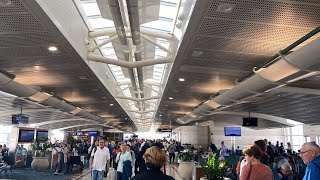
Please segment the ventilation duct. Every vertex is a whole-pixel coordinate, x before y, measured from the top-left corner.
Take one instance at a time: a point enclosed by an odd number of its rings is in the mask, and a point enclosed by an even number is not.
[[[291,82],[291,80],[309,73],[315,71],[319,71],[319,65],[320,53],[318,52],[320,48],[320,38],[317,38],[301,48],[294,52],[285,56],[280,56],[276,62],[265,68],[255,71],[255,75],[238,84],[238,85],[231,89],[226,91],[201,105],[191,112],[196,116],[201,116],[208,113],[210,107],[212,111],[217,111],[219,106],[229,106],[238,103],[242,101],[258,94],[267,92],[271,89],[275,89],[286,85]],[[177,120],[178,123],[183,124],[189,123],[196,120],[189,116],[188,114]]]
[[[131,30],[132,38],[134,46],[135,45],[139,45],[141,40],[140,39],[140,32],[139,15],[138,0],[126,0],[127,4],[129,18]]]
[[[37,93],[37,90],[34,89],[28,86],[24,85],[21,84],[14,81],[10,78],[3,74],[1,74],[0,77],[0,89],[1,91],[15,95],[19,97],[28,97],[33,95]]]
[[[140,91],[141,97],[142,98],[144,98],[144,85],[143,80],[144,82],[143,73],[142,67],[137,67],[137,74],[139,82],[139,86],[141,93]],[[135,52],[135,60],[137,61],[141,61],[142,59],[141,52]]]
[[[127,45],[127,41],[125,31],[121,14],[120,6],[119,5],[119,1],[117,0],[109,0],[109,5],[115,27],[116,30],[118,35],[119,40],[122,45]],[[101,7],[101,4],[99,7],[99,9],[103,9],[106,7]],[[99,5],[101,3],[97,4]]]
[[[106,122],[104,121],[99,117],[78,108],[68,103],[62,99],[60,99],[51,95],[47,93],[36,90],[28,86],[19,83],[10,78],[6,75],[2,73],[0,73],[0,91],[2,91],[20,97],[25,98],[29,98],[30,100],[37,101],[41,104],[46,106],[50,106],[65,112],[71,113],[74,112],[78,112],[76,113],[72,113],[78,116],[79,116],[97,121],[98,122],[102,123]]]

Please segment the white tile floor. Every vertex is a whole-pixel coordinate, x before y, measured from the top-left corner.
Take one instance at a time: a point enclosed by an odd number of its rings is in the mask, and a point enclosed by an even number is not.
[[[175,165],[170,167],[169,164],[166,167],[166,171],[167,175],[169,175],[175,178],[175,180],[183,180],[179,175],[177,171],[178,165]],[[84,170],[87,171],[87,173],[86,175],[80,178],[78,178],[76,179],[83,180],[90,180],[91,178],[90,171],[89,173],[88,170]],[[111,180],[108,176],[107,178],[103,178],[106,180]]]

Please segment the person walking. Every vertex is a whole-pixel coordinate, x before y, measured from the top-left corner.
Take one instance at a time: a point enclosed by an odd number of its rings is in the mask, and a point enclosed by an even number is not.
[[[123,176],[122,178],[124,171],[124,165],[131,165],[132,159],[130,152],[127,151],[127,149],[126,144],[122,143],[120,147],[121,150],[122,151],[117,154],[116,161],[118,165],[117,170],[117,180],[123,180]],[[130,161],[130,164],[127,162]],[[126,169],[128,169],[127,167]],[[129,179],[128,177],[127,179]]]
[[[109,168],[110,162],[110,155],[109,150],[106,146],[105,148],[105,143],[104,139],[100,138],[99,141],[99,146],[94,148],[92,151],[91,156],[89,163],[89,166],[92,171],[92,177],[91,175],[92,180],[102,180],[105,172],[106,170],[106,165],[108,170]]]

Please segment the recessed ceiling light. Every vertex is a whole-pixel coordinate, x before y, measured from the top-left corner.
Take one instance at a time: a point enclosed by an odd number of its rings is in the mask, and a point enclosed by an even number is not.
[[[159,116],[161,117],[163,115],[160,114]]]
[[[79,79],[84,80],[88,79],[87,78],[86,76],[79,76]]]
[[[49,45],[48,50],[53,51],[57,51],[59,49],[55,46],[50,46]]]
[[[12,1],[10,0],[0,0],[0,6],[3,7],[12,5]]]
[[[180,83],[181,82],[184,82],[186,80],[183,78],[179,78]]]
[[[174,97],[169,97],[170,100],[174,99],[172,98]]]
[[[222,3],[218,5],[217,10],[218,12],[229,13],[234,9],[235,5],[233,4],[226,3]]]
[[[110,104],[110,106],[113,106],[115,104]]]
[[[193,51],[191,56],[195,57],[199,57],[203,55],[204,52],[203,51],[195,50]]]

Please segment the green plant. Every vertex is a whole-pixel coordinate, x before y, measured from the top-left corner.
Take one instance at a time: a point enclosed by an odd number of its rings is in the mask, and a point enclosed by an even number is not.
[[[31,144],[33,155],[36,157],[45,157],[47,153],[50,150],[48,149],[53,147],[53,146],[49,139],[48,138],[44,138],[40,140],[36,140],[36,138]]]
[[[67,144],[69,144],[70,145],[72,149],[76,147],[76,140],[74,138],[71,134],[68,134],[67,137]]]
[[[192,152],[188,151],[184,152],[179,153],[179,159],[182,161],[192,161],[194,156],[194,154]]]
[[[224,177],[227,171],[228,166],[227,165],[227,160],[221,160],[215,156],[218,154],[216,153],[210,158],[209,158],[203,163],[201,165],[208,180],[223,180]]]

